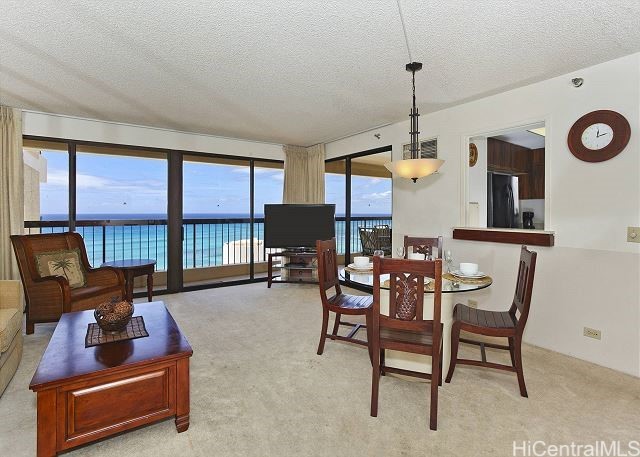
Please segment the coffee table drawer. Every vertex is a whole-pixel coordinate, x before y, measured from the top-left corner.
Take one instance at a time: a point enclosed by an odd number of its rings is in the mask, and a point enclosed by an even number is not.
[[[131,370],[73,384],[60,386],[57,393],[58,435],[59,443],[64,443],[62,448],[68,448],[106,436],[152,422],[162,418],[175,415],[176,387],[176,363],[166,363]]]

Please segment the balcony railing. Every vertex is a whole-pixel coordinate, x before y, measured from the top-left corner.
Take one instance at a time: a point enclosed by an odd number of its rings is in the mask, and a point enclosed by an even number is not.
[[[161,271],[166,270],[167,262],[167,219],[131,219],[129,220],[76,220],[76,230],[84,239],[90,263],[94,266],[110,261],[134,258],[151,258],[157,261],[156,270]],[[212,218],[210,219],[183,219],[183,268],[212,267],[231,264],[250,263],[251,235],[250,218]],[[391,217],[360,216],[351,218],[351,230],[350,243],[352,252],[359,252],[361,248],[358,228],[380,225],[391,225]],[[25,233],[57,233],[68,230],[68,221],[25,221]],[[264,261],[269,250],[264,247],[264,218],[255,218],[253,238],[255,263]],[[338,252],[342,254],[345,250],[346,221],[344,217],[336,217],[336,236]]]

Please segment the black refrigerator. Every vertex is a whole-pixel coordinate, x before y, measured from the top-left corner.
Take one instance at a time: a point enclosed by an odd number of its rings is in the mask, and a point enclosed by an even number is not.
[[[518,176],[488,172],[487,177],[487,204],[488,212],[487,227],[504,228],[519,228],[519,208],[518,185]]]

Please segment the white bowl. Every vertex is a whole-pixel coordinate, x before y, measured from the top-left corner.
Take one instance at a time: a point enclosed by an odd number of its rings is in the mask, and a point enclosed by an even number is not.
[[[408,255],[408,259],[415,260],[425,260],[425,255],[421,253],[409,253]]]
[[[365,256],[355,256],[354,259],[354,264],[358,267],[366,267],[369,265],[370,261],[369,262],[369,257]]]
[[[478,264],[472,263],[460,263],[460,272],[466,275],[474,275],[478,273],[479,268]]]

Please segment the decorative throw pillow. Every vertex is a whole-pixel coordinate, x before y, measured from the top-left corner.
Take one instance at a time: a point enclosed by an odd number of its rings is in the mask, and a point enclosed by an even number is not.
[[[50,276],[62,276],[67,279],[71,288],[77,288],[86,286],[86,275],[82,264],[80,260],[80,251],[78,248],[69,250],[62,250],[46,252],[35,255],[36,266],[41,277]]]

